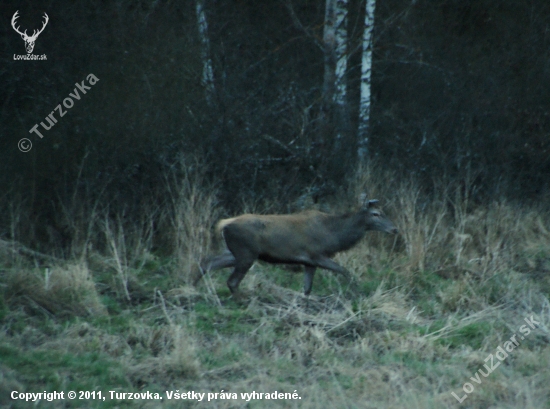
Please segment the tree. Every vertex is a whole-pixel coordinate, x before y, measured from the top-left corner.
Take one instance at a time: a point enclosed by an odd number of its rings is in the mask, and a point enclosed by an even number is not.
[[[326,0],[325,21],[323,36],[324,66],[323,103],[321,110],[322,120],[322,128],[325,143],[332,151],[332,157],[331,170],[337,178],[346,171],[342,164],[349,163],[345,161],[346,151],[352,144],[351,139],[349,112],[347,100],[347,43],[348,39],[347,26],[347,18],[348,0]],[[334,142],[330,144],[331,139],[334,138]]]
[[[374,24],[375,0],[366,0],[365,13],[365,21],[362,45],[362,53],[361,76],[359,114],[358,137],[358,148],[357,153],[359,163],[366,163],[368,156],[368,145],[371,99],[371,82],[373,37],[372,35]]]
[[[205,95],[207,103],[211,107],[213,106],[215,93],[213,66],[210,51],[210,43],[208,33],[208,28],[205,10],[204,11],[205,0],[196,0],[196,9],[198,28],[201,45],[201,57],[203,66],[202,75],[202,82],[205,89]]]

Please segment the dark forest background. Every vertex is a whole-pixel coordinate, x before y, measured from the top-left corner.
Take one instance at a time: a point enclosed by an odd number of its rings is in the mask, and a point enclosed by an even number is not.
[[[70,223],[97,206],[133,220],[166,200],[166,174],[174,174],[183,154],[188,165],[203,168],[207,179],[219,190],[219,206],[230,212],[240,211],[243,202],[275,200],[283,211],[306,191],[315,192],[315,200],[336,196],[357,167],[355,155],[336,159],[343,171],[334,173],[329,165],[333,160],[331,144],[318,138],[323,74],[323,55],[313,38],[294,25],[285,1],[206,1],[206,9],[216,88],[214,107],[207,105],[202,79],[201,47],[194,1],[98,1],[80,2],[40,1],[1,2],[0,36],[3,50],[0,74],[0,168],[0,236],[22,242],[36,249],[45,249],[54,242],[62,246],[74,239]],[[469,180],[464,186],[472,200],[485,203],[502,197],[515,201],[538,201],[548,199],[550,176],[550,3],[546,0],[513,1],[509,0],[386,0],[377,2],[374,33],[371,129],[368,160],[372,165],[394,170],[397,175],[414,175],[429,193],[434,179]],[[349,9],[350,61],[348,76],[348,102],[356,130],[364,11],[364,2],[352,0]],[[41,139],[28,131],[53,111],[92,72],[99,80]],[[13,54],[25,54],[24,44],[9,22],[17,9],[22,28],[39,28],[45,11],[51,20],[36,42],[34,54],[47,54],[47,61],[14,61]],[[294,11],[313,36],[322,37],[325,1],[292,0]],[[29,153],[19,152],[17,142],[26,136],[34,143]],[[355,153],[355,139],[347,142]]]

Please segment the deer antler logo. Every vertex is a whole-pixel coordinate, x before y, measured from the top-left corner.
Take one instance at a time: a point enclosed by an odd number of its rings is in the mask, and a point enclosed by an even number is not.
[[[34,48],[35,42],[40,33],[44,30],[49,20],[48,14],[44,13],[45,20],[41,29],[39,30],[34,30],[32,36],[28,36],[26,33],[26,29],[24,32],[19,31],[19,27],[16,27],[16,21],[18,17],[18,11],[16,11],[12,18],[11,24],[14,30],[19,34],[20,34],[25,43],[26,50],[28,54],[31,54]]]

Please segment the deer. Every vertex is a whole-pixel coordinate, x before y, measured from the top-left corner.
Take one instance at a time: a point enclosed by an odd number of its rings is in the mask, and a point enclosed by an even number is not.
[[[11,22],[13,29],[19,34],[20,34],[25,43],[26,50],[28,54],[32,54],[35,44],[37,38],[45,28],[49,20],[48,16],[44,11],[44,18],[45,20],[41,29],[39,30],[33,30],[33,35],[29,36],[26,34],[27,30],[21,32],[17,26],[16,28],[16,21],[18,17],[18,11],[16,11],[13,16]]]
[[[317,267],[343,275],[350,282],[351,275],[347,269],[331,259],[335,254],[352,248],[364,237],[367,231],[379,231],[397,235],[398,230],[378,206],[378,200],[366,200],[357,211],[343,214],[330,214],[314,210],[285,215],[269,215],[245,214],[235,217],[221,220],[217,225],[217,231],[222,235],[228,251],[220,255],[208,258],[199,264],[199,273],[194,282],[195,286],[207,272],[230,267],[234,269],[227,282],[231,294],[235,294],[243,278],[256,260],[267,262],[273,264],[298,264],[304,266],[304,296],[310,296],[314,277]]]

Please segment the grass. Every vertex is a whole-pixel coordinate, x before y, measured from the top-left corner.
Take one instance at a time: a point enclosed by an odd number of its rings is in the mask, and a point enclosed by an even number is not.
[[[427,198],[413,183],[401,184],[393,177],[366,172],[359,175],[351,191],[361,191],[368,185],[371,197],[387,198],[385,209],[403,232],[398,238],[371,233],[353,249],[335,258],[355,276],[355,288],[328,271],[318,270],[310,297],[302,296],[303,274],[278,266],[256,263],[241,284],[239,298],[231,296],[225,284],[229,271],[211,273],[197,288],[188,284],[193,267],[211,245],[210,229],[218,215],[213,198],[195,185],[201,181],[190,176],[181,186],[173,181],[169,210],[160,211],[164,225],[176,239],[178,251],[154,250],[147,218],[134,227],[125,225],[124,219],[98,216],[95,225],[104,244],[80,255],[43,266],[27,253],[10,259],[0,270],[0,407],[26,408],[33,404],[10,399],[11,390],[28,392],[81,390],[160,393],[164,407],[396,408],[550,408],[549,335],[550,215],[541,209],[517,206],[503,201],[475,206],[449,188]],[[471,380],[491,355],[515,334],[532,314],[540,321],[540,328],[533,329],[498,367],[478,384]],[[110,400],[39,402],[42,407],[158,407],[158,401]],[[197,401],[167,399],[166,391],[238,394]],[[242,399],[240,393],[295,392],[302,398],[289,400]],[[461,404],[450,393],[462,396],[464,383],[473,383],[474,389]],[[196,235],[202,245],[189,244]]]

